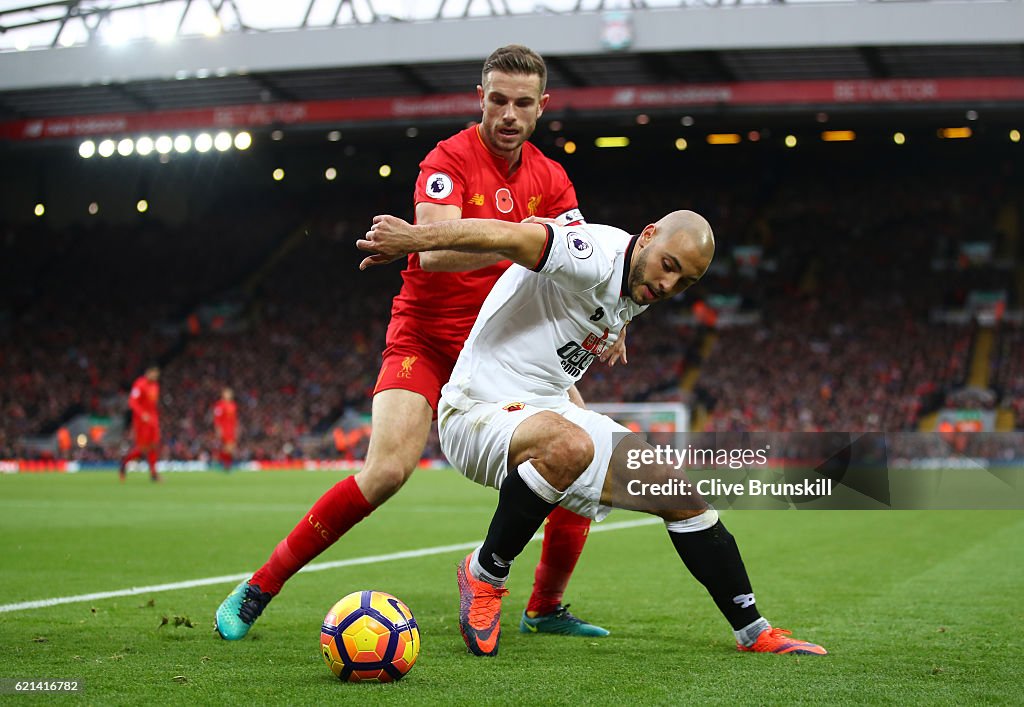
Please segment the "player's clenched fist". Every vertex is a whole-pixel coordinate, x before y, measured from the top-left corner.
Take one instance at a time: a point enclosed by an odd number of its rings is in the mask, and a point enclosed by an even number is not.
[[[423,245],[418,243],[414,235],[414,226],[400,218],[388,215],[378,215],[373,218],[373,222],[369,230],[362,239],[356,241],[357,248],[374,253],[360,263],[360,270],[364,270],[369,266],[386,264],[417,250]]]

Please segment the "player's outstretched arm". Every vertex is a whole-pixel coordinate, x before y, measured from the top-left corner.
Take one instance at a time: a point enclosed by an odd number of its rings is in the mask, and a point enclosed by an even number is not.
[[[427,272],[466,272],[489,266],[501,261],[501,256],[493,253],[469,253],[454,251],[431,251],[420,254],[420,267]],[[416,204],[416,223],[421,225],[443,221],[462,219],[462,211],[460,207],[449,204],[438,204],[421,202]]]
[[[360,263],[360,269],[389,262],[413,252],[452,250],[470,253],[495,253],[518,264],[531,268],[539,261],[547,241],[548,227],[538,224],[512,223],[486,219],[470,219],[415,225],[390,215],[374,216],[372,227],[363,238],[356,241],[357,248],[373,253]]]

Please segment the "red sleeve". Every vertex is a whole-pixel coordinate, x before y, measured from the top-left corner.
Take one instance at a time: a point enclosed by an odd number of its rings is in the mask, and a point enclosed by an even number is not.
[[[144,393],[139,381],[136,381],[133,385],[129,397],[129,406],[135,416],[140,416],[146,412],[145,403],[142,398]]]
[[[573,185],[563,167],[552,160],[552,168],[550,197],[544,217],[558,219],[559,225],[572,225],[585,221],[579,211],[577,196]]]
[[[451,141],[449,140],[438,144],[424,159],[420,164],[420,170],[414,190],[414,204],[422,203],[432,203],[452,205],[463,207],[465,190],[464,176],[466,171],[463,166],[464,160],[452,148]]]

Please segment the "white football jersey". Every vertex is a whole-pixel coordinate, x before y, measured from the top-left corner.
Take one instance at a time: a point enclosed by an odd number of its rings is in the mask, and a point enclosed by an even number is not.
[[[549,234],[542,256],[533,270],[514,264],[500,277],[486,299],[461,352],[450,379],[441,395],[454,408],[467,409],[475,402],[517,402],[546,407],[566,401],[569,389],[604,350],[614,345],[624,324],[646,308],[629,299],[628,284],[629,264],[637,238],[615,227],[592,224],[556,226],[546,224]]]

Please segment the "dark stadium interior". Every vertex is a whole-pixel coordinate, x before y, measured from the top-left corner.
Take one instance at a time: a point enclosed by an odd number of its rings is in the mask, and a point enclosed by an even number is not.
[[[210,411],[223,385],[235,388],[241,421],[239,459],[361,458],[391,300],[401,284],[399,264],[359,273],[354,242],[377,212],[410,217],[418,161],[437,143],[479,115],[473,90],[481,75],[475,43],[503,31],[536,38],[547,61],[551,100],[532,141],[567,169],[587,220],[635,231],[670,210],[691,207],[707,216],[717,232],[717,261],[698,287],[630,324],[627,366],[593,365],[579,387],[587,401],[684,402],[695,430],[906,431],[934,429],[941,408],[992,412],[1003,430],[1024,428],[1024,256],[1022,252],[1024,52],[1007,25],[1013,3],[855,3],[581,3],[510,8],[514,3],[410,3],[396,17],[373,3],[295,3],[268,27],[249,3],[146,2],[106,5],[88,2],[9,3],[0,8],[0,58],[7,70],[0,87],[0,460],[48,457],[109,462],[121,454],[130,382],[152,361],[163,366],[161,404],[164,459],[205,461],[216,447]],[[250,149],[170,150],[171,134],[250,130]],[[152,29],[118,43],[114,19],[169,9],[178,25],[174,42]],[[138,154],[130,143],[165,132],[168,154]],[[198,11],[212,12],[216,32],[186,21]],[[71,428],[74,444],[57,449],[55,432]],[[123,156],[114,152],[114,138],[129,142]]]
[[[339,420],[348,427],[367,411],[392,297],[400,286],[399,265],[359,273],[354,240],[380,211],[408,217],[417,156],[453,126],[437,124],[410,138],[396,127],[329,142],[309,131],[273,140],[263,133],[247,153],[175,156],[167,165],[135,159],[84,161],[68,145],[4,149],[3,175],[26,204],[3,224],[0,264],[0,366],[0,458],[46,454],[22,441],[49,434],[81,412],[118,421],[125,413],[127,386],[149,360],[163,364],[163,434],[167,459],[202,459],[215,447],[209,411],[223,384],[236,388],[241,415],[241,458],[331,457],[339,454],[330,432]],[[537,142],[549,153],[562,152],[554,141],[570,132],[582,148],[559,157],[573,178],[587,219],[636,231],[666,211],[686,206],[706,214],[716,229],[719,261],[707,278],[678,302],[655,308],[629,328],[629,366],[594,366],[580,387],[588,400],[684,400],[698,411],[705,430],[911,430],[965,383],[977,332],[974,324],[936,322],[933,311],[960,308],[971,289],[1006,289],[1011,308],[1020,307],[1019,243],[1007,215],[1021,204],[1020,146],[982,133],[969,144],[936,139],[925,119],[905,129],[923,136],[900,147],[881,138],[834,145],[807,140],[788,150],[776,141],[674,150],[670,137],[679,134],[679,119],[632,126],[630,148],[598,151],[585,136],[597,126],[539,126]],[[998,400],[983,403],[1014,409],[1020,426],[1024,401],[1024,347],[1019,326],[1002,325],[994,351]],[[694,305],[729,294],[736,315],[753,314],[745,326],[718,326],[694,315]],[[68,453],[79,459],[116,458],[121,438],[114,436]],[[962,242],[990,242],[994,256],[988,264],[970,265],[959,256]],[[750,274],[735,261],[733,247],[761,245],[763,262]],[[46,200],[45,217],[30,215],[35,200]],[[151,208],[139,215],[134,202],[144,196]],[[323,170],[335,164],[337,180],[324,181]],[[283,182],[269,179],[274,167],[286,169]],[[376,172],[384,161],[393,167],[387,180]],[[364,439],[346,453],[359,458]]]

